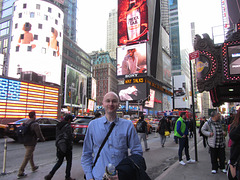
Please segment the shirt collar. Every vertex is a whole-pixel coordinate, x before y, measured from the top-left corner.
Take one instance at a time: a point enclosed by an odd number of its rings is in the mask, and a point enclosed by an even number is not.
[[[105,125],[106,124],[109,122],[106,117],[105,115],[103,120],[105,121],[103,121]],[[117,125],[119,121],[119,118],[118,115],[114,121],[116,125]]]

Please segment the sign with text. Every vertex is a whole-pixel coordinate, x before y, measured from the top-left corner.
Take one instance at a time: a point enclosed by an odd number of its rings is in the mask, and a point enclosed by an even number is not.
[[[195,59],[199,57],[199,51],[195,51],[189,54],[189,60],[191,60]]]
[[[147,0],[143,0],[139,1],[135,0],[118,0],[118,45],[124,45],[136,43],[149,40],[148,39],[148,13]]]

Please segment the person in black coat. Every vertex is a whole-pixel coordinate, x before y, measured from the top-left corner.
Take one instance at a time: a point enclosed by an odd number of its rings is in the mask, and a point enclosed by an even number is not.
[[[169,131],[170,134],[171,130],[170,125],[171,127],[170,120],[168,118],[164,117],[159,121],[158,127],[158,131],[160,135],[160,139],[162,147],[164,147],[164,145],[166,141],[165,131]]]
[[[201,137],[202,135],[203,139],[203,145],[205,149],[206,147],[207,138],[201,131],[201,129],[205,122],[206,122],[206,118],[204,115],[202,119],[200,122],[199,133]]]
[[[67,164],[66,169],[66,173],[65,180],[76,180],[72,178],[71,179],[70,175],[72,163],[72,152],[73,140],[71,124],[73,118],[72,115],[68,114],[64,117],[64,121],[58,123],[56,129],[56,145],[59,140],[61,136],[62,133],[64,133],[64,137],[66,145],[66,151],[65,153],[61,151],[59,147],[57,147],[57,155],[58,161],[50,172],[50,173],[43,178],[46,180],[51,180],[57,170],[59,169],[63,162],[65,156],[66,158]]]

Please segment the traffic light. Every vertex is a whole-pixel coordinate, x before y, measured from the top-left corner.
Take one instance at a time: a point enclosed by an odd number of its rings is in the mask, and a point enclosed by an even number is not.
[[[71,92],[70,90],[68,94],[69,96],[70,98],[71,96]]]

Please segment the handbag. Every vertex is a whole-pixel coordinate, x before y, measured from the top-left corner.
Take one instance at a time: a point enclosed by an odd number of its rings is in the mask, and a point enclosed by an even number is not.
[[[170,132],[169,131],[165,131],[165,136],[170,136]]]
[[[99,149],[93,164],[92,167],[92,169],[95,165],[100,155],[100,153],[107,140],[111,133],[115,125],[115,124],[113,121],[110,126],[110,128],[108,132],[101,145]],[[86,179],[85,173],[84,175],[84,179]]]

